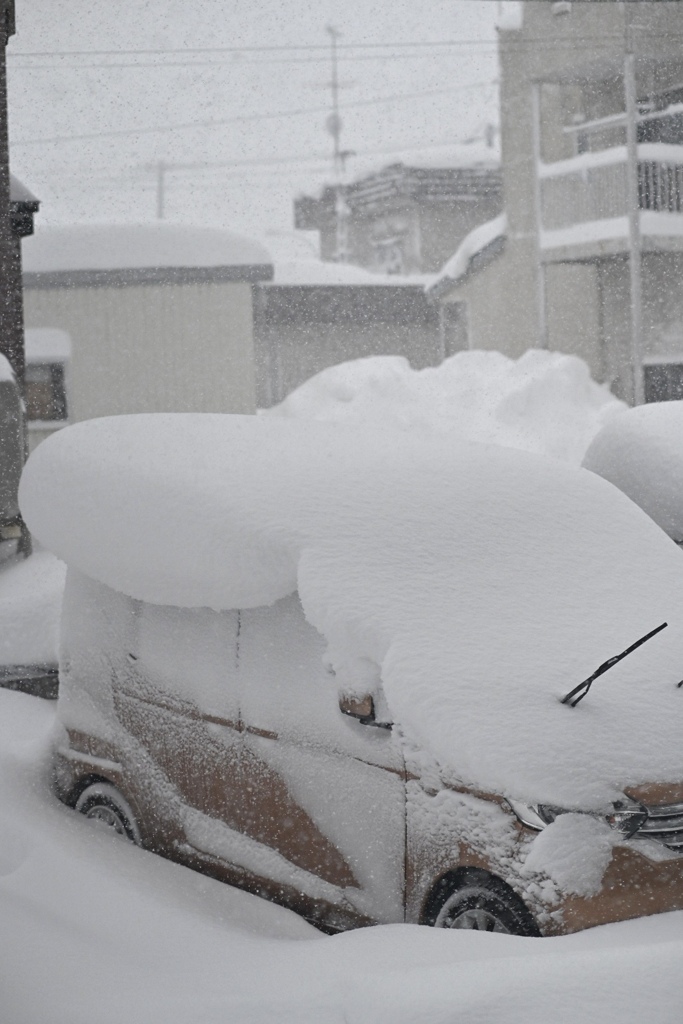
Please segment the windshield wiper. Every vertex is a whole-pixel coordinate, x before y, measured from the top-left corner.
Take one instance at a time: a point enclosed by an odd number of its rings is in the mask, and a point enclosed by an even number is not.
[[[669,625],[665,622],[660,625],[639,639],[625,650],[609,659],[598,667],[593,674],[568,693],[561,699],[561,703],[574,707],[583,699],[589,691],[593,681],[625,657]]]

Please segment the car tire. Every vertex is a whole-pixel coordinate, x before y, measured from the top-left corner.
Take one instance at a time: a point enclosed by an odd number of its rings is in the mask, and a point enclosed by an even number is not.
[[[75,806],[76,810],[92,821],[106,826],[116,834],[125,838],[137,845],[141,845],[141,838],[134,814],[129,804],[117,789],[111,784],[104,782],[98,782],[87,786],[78,797]]]
[[[540,933],[533,917],[521,899],[504,882],[484,871],[476,869],[467,869],[446,875],[434,888],[425,908],[422,922],[434,927],[495,932],[523,936],[538,937]]]

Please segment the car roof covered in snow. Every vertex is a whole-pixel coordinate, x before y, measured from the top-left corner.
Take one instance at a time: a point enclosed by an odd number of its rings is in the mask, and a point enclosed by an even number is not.
[[[603,426],[592,442],[583,460],[583,465],[612,483],[625,493],[638,505],[671,537],[678,542],[683,542],[683,400],[643,405],[620,413]]]
[[[520,451],[459,441],[434,434],[420,435],[266,417],[180,414],[106,418],[69,427],[43,442],[30,457],[21,484],[20,503],[28,524],[38,540],[72,568],[131,596],[154,603],[222,609],[268,605],[298,589],[306,616],[327,640],[327,659],[341,681],[366,678],[368,661],[378,666],[390,710],[407,735],[455,769],[459,779],[517,798],[585,809],[604,807],[631,783],[680,780],[683,758],[681,668],[683,664],[683,560],[660,529],[620,491],[594,474]],[[605,661],[666,620],[669,627],[610,671],[576,709],[561,704],[559,699]]]

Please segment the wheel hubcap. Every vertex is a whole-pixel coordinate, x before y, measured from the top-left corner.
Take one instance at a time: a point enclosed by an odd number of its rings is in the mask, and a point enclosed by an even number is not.
[[[86,815],[87,819],[100,823],[114,830],[117,835],[127,836],[126,830],[123,822],[117,813],[111,807],[100,805],[96,805],[89,809]]]
[[[456,929],[478,930],[490,932],[504,933],[509,934],[508,930],[496,916],[488,911],[483,909],[470,909],[454,916],[444,922],[444,926],[449,928]]]

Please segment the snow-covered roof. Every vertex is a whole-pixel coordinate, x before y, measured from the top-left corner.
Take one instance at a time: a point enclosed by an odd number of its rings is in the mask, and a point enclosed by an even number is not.
[[[387,154],[382,162],[375,156],[355,156],[352,162],[353,177],[352,182],[356,182],[369,175],[378,173],[390,166],[402,164],[406,167],[418,169],[469,169],[482,168],[495,169],[500,166],[500,148],[497,141],[491,146],[480,140],[467,143],[454,143],[417,149],[403,149]]]
[[[270,255],[260,243],[223,229],[158,222],[142,224],[88,224],[42,227],[23,242],[23,267],[26,275],[90,272],[124,271],[244,268],[270,268]]]
[[[608,480],[626,494],[638,505],[674,540],[683,543],[683,400],[643,405],[626,411],[609,421],[596,436],[586,454],[582,465]]]
[[[428,275],[403,276],[374,273],[362,267],[347,263],[327,262],[312,259],[275,262],[273,285],[329,286],[338,285],[405,285],[422,286],[432,278]]]
[[[450,437],[497,444],[558,458],[578,466],[594,436],[609,419],[627,407],[604,386],[592,380],[587,364],[578,357],[547,351],[529,350],[515,361],[496,351],[469,350],[457,353],[437,366],[415,371],[403,356],[378,356],[358,359],[324,369],[294,390],[281,404],[262,411],[262,415],[343,423],[349,425],[444,433]]]
[[[13,381],[15,380],[13,371],[11,365],[8,360],[4,355],[0,354],[0,381]]]
[[[177,414],[104,418],[68,427],[44,441],[30,456],[21,482],[20,503],[28,525],[39,541],[74,569],[138,599],[164,604],[222,609],[268,605],[298,589],[306,616],[326,639],[328,661],[340,680],[364,680],[369,662],[378,667],[393,720],[465,782],[518,799],[583,810],[606,810],[627,785],[680,780],[683,761],[681,667],[683,663],[683,560],[664,533],[619,490],[592,473],[519,451],[455,441],[451,438],[259,417]],[[561,704],[559,699],[603,663],[664,621],[669,627],[601,678],[577,709]]]
[[[30,204],[31,206],[40,204],[38,198],[14,175],[10,174],[10,203]]]
[[[25,333],[25,352],[27,364],[38,363],[54,363],[67,361],[71,355],[71,340],[69,335],[66,331],[56,328],[26,328]]]
[[[439,294],[462,279],[473,269],[472,263],[476,257],[490,247],[493,251],[495,245],[503,240],[507,233],[507,217],[504,213],[470,231],[462,241],[454,254],[447,262],[427,288],[428,293]]]

